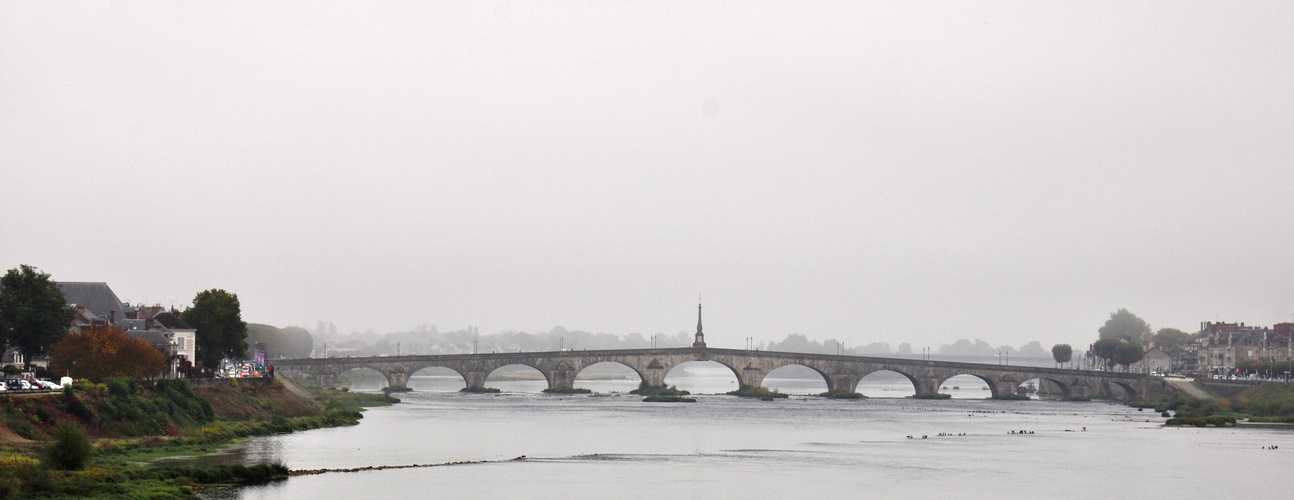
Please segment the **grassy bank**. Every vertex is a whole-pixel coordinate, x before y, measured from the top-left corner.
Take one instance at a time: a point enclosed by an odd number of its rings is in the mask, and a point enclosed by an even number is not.
[[[232,465],[191,467],[151,465],[158,458],[197,455],[216,451],[240,438],[359,423],[362,407],[389,404],[398,401],[385,395],[352,393],[315,389],[311,400],[295,396],[278,384],[220,384],[195,390],[182,380],[138,381],[114,379],[101,384],[80,384],[74,389],[38,398],[0,397],[0,486],[0,498],[193,498],[199,486],[221,484],[251,484],[286,478],[289,471],[282,464]]]
[[[1278,383],[1267,383],[1248,389],[1232,397],[1209,400],[1198,399],[1184,394],[1163,395],[1152,399],[1133,402],[1132,406],[1152,410],[1165,417],[1171,417],[1165,424],[1176,426],[1218,427],[1232,425],[1239,421],[1246,420],[1253,422],[1294,424],[1294,386]]]

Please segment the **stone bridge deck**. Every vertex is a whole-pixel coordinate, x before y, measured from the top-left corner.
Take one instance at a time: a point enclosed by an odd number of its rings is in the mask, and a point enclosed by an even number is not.
[[[322,386],[333,386],[337,375],[352,369],[369,368],[381,373],[392,387],[406,387],[410,376],[420,370],[433,367],[447,368],[461,375],[469,388],[483,388],[490,373],[504,366],[517,364],[531,367],[542,373],[550,388],[572,387],[579,371],[593,364],[604,362],[619,363],[635,371],[643,382],[651,386],[663,386],[666,374],[679,364],[695,361],[715,361],[731,369],[742,387],[759,387],[769,373],[782,366],[799,365],[815,370],[826,382],[829,391],[855,392],[860,379],[875,371],[893,371],[909,379],[918,394],[936,393],[944,381],[959,375],[971,375],[985,381],[994,397],[1013,393],[1019,385],[1034,378],[1053,382],[1068,397],[1105,397],[1126,398],[1149,397],[1165,390],[1163,382],[1143,374],[891,358],[708,348],[649,349],[490,353],[449,355],[386,356],[276,360],[272,363],[278,370],[313,379]]]

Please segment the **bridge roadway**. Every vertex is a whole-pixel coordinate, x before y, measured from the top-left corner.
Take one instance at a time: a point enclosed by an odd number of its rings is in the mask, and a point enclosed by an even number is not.
[[[1166,390],[1163,381],[1144,374],[892,358],[695,347],[684,348],[487,353],[471,354],[315,358],[275,360],[271,362],[279,372],[312,379],[321,386],[331,387],[339,374],[352,369],[369,368],[382,374],[392,387],[406,387],[410,376],[424,368],[441,367],[456,371],[470,388],[483,388],[490,373],[504,366],[516,364],[532,367],[544,375],[550,388],[572,387],[579,372],[590,365],[603,362],[619,363],[635,371],[643,382],[651,386],[663,386],[666,375],[676,366],[690,361],[715,361],[732,370],[742,387],[759,387],[770,372],[783,366],[800,365],[816,371],[826,382],[829,391],[855,392],[860,379],[873,372],[887,370],[901,374],[910,380],[918,394],[936,393],[945,380],[958,375],[970,375],[985,381],[994,397],[1014,393],[1018,385],[1035,378],[1053,382],[1068,397],[1123,398],[1149,397]]]

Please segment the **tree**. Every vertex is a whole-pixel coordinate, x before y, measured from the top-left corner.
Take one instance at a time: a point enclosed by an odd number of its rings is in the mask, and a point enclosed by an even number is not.
[[[1120,345],[1127,343],[1122,339],[1116,338],[1100,339],[1092,345],[1091,352],[1098,358],[1103,360],[1107,369],[1116,364],[1117,354]]]
[[[48,274],[40,272],[31,266],[23,265],[18,269],[10,269],[0,280],[0,343],[14,345],[24,354],[25,369],[29,369],[33,357],[45,353],[47,348],[65,336],[72,321],[73,316],[61,291]]]
[[[1155,333],[1151,340],[1156,345],[1168,349],[1186,344],[1192,339],[1192,335],[1174,328],[1162,328]]]
[[[1131,342],[1144,342],[1151,337],[1151,329],[1149,324],[1123,307],[1112,313],[1103,326],[1098,329],[1100,339],[1118,338]]]
[[[240,304],[237,295],[218,289],[211,289],[197,293],[192,306],[181,313],[181,319],[196,329],[195,337],[196,357],[199,364],[210,370],[215,370],[225,358],[242,358],[247,350],[247,324],[241,320]]]
[[[132,337],[119,327],[107,325],[96,325],[77,333],[68,335],[50,348],[51,370],[58,375],[68,374],[73,377],[99,381],[109,377],[149,378],[158,376],[167,369],[167,356],[144,339]]]
[[[303,358],[308,357],[313,349],[313,339],[307,331],[298,327],[277,328],[269,325],[250,323],[248,327],[247,343],[248,347],[247,357],[251,357],[251,353],[258,344],[262,344],[267,357],[271,359],[278,357],[297,358]],[[405,343],[406,352],[410,352],[409,348],[413,347],[413,343]]]
[[[1073,351],[1071,346],[1067,344],[1055,344],[1052,349],[1052,355],[1057,364],[1063,364],[1069,362],[1072,358]]]
[[[1046,352],[1039,341],[1034,340],[1019,348],[1018,355],[1024,357],[1042,357],[1046,355]]]
[[[1115,360],[1118,364],[1123,366],[1126,372],[1130,365],[1139,361],[1144,358],[1144,349],[1141,344],[1130,342],[1122,342],[1117,348],[1115,352]]]

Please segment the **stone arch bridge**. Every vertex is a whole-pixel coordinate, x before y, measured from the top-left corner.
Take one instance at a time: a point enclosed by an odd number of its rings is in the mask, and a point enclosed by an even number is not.
[[[1162,381],[1143,374],[891,358],[797,353],[696,347],[686,348],[534,352],[321,358],[276,360],[271,363],[282,373],[312,379],[321,386],[331,387],[339,374],[352,369],[367,368],[381,373],[392,387],[406,387],[410,376],[424,368],[441,367],[456,371],[470,388],[483,388],[490,372],[508,365],[524,365],[536,369],[546,378],[549,388],[572,387],[578,373],[586,367],[601,362],[619,363],[635,371],[643,382],[651,386],[663,386],[666,374],[679,364],[695,361],[713,361],[722,364],[733,372],[742,387],[759,387],[769,373],[784,366],[799,365],[812,369],[822,376],[830,391],[855,392],[860,379],[872,372],[887,370],[901,374],[910,380],[918,394],[936,393],[944,381],[959,375],[970,375],[985,381],[994,397],[1015,393],[1017,387],[1028,380],[1039,379],[1055,383],[1066,397],[1135,398],[1150,397],[1166,390]]]

